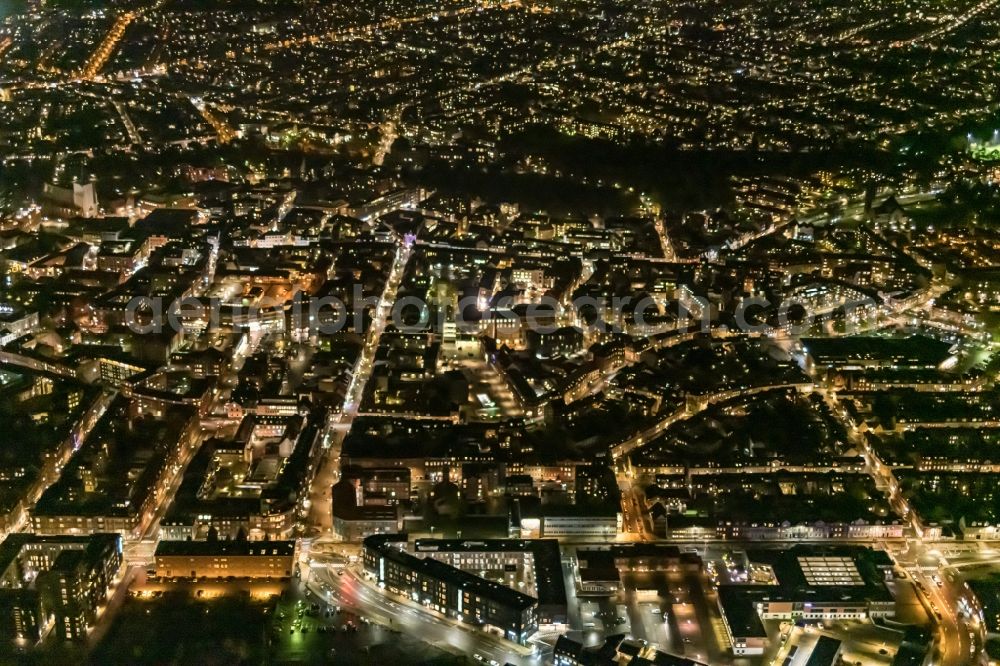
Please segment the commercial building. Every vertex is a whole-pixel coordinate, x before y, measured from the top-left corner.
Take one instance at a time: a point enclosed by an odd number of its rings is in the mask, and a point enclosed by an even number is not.
[[[755,606],[757,599],[749,588],[727,587],[719,587],[718,601],[724,626],[729,637],[733,654],[738,656],[763,654],[767,645],[768,637],[760,615]]]
[[[58,637],[73,641],[83,638],[96,619],[98,609],[106,600],[110,589],[122,565],[122,540],[118,534],[96,534],[89,536],[41,536],[33,534],[12,534],[0,546],[0,638],[31,643],[36,642],[50,630]]]
[[[425,196],[424,191],[416,188],[410,189],[403,188],[389,192],[376,198],[358,204],[351,207],[347,212],[353,217],[368,222],[390,212],[403,208],[415,208]]]
[[[735,655],[763,655],[768,639],[762,620],[770,619],[834,620],[890,617],[895,615],[895,601],[884,582],[892,575],[892,560],[885,552],[859,546],[803,546],[783,551],[756,551],[747,553],[747,558],[758,572],[766,572],[767,584],[723,584],[718,589],[719,607]]]
[[[550,538],[567,537],[599,537],[612,538],[616,536],[621,529],[621,514],[603,515],[584,515],[545,515],[538,517],[523,517],[520,522],[522,536],[527,538],[538,537]],[[569,507],[558,507],[566,511],[571,511]]]
[[[868,522],[862,519],[851,522],[817,522],[792,524],[787,521],[776,521],[764,523],[726,522],[718,524],[716,531],[718,538],[733,540],[763,541],[816,540],[832,539],[836,540],[849,539],[865,540],[880,539],[904,539],[906,526],[899,522]]]
[[[398,532],[401,527],[401,512],[398,504],[385,502],[368,504],[363,503],[366,496],[363,489],[357,485],[357,479],[344,478],[331,488],[333,532],[346,541],[356,541],[373,534],[382,534]]]
[[[622,588],[621,573],[615,565],[613,555],[607,550],[578,549],[576,574],[578,595],[586,595],[609,596],[616,594]]]
[[[464,571],[433,557],[421,557],[405,551],[406,535],[374,535],[364,539],[363,558],[365,571],[387,590],[410,598],[452,618],[501,635],[508,640],[522,644],[537,630],[537,599],[498,583]]]
[[[587,647],[583,644],[564,635],[559,637],[554,645],[553,662],[556,666],[705,666],[703,662],[659,651],[654,646],[629,640],[622,634],[607,636],[603,643]]]
[[[578,547],[576,551],[577,561],[576,573],[578,594],[606,596],[617,593],[622,587],[621,574],[634,572],[638,573],[659,571],[676,572],[682,571],[696,573],[702,570],[702,559],[694,552],[681,552],[677,546],[649,543],[636,543],[601,546]]]
[[[290,578],[294,572],[296,549],[296,541],[239,541],[225,540],[185,541],[160,541],[155,552],[155,565],[156,575],[161,578],[179,577],[184,578]]]
[[[402,525],[398,508],[394,506],[366,506],[334,510],[333,521],[333,532],[345,541],[355,542],[369,535],[390,533],[398,531]]]
[[[677,546],[649,543],[613,544],[610,549],[614,559],[615,567],[620,571],[644,572],[651,571],[677,571],[700,572],[702,568],[702,559],[694,552],[681,552]]]
[[[835,666],[840,663],[840,657],[842,650],[842,642],[829,636],[820,636],[805,666]]]
[[[342,476],[356,486],[357,506],[388,506],[410,501],[411,492],[411,483],[410,470],[406,468],[393,468],[345,468],[342,472]]]

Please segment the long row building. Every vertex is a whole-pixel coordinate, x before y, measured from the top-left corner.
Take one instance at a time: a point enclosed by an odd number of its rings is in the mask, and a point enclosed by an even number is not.
[[[454,619],[503,635],[506,639],[523,644],[541,626],[565,623],[566,611],[566,594],[562,576],[558,543],[551,540],[505,540],[471,541],[422,539],[414,543],[413,552],[409,552],[406,534],[372,535],[365,540],[363,555],[365,572],[386,590],[409,598]],[[535,596],[518,591],[511,586],[521,584]]]

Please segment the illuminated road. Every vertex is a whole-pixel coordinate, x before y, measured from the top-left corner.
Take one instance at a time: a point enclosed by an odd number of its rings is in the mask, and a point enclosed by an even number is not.
[[[83,79],[95,79],[104,66],[117,49],[120,41],[131,22],[136,18],[136,14],[127,11],[117,19],[108,33],[80,70],[79,77]]]
[[[124,105],[120,100],[112,99],[111,102],[115,108],[125,127],[130,141],[134,145],[140,145],[144,142],[138,130],[127,111]]]
[[[52,483],[57,481],[63,468],[84,441],[117,396],[117,391],[103,391],[79,418],[55,455],[48,459],[40,472],[38,480],[28,496],[24,506],[33,507]],[[8,533],[21,532],[30,525],[29,514],[25,509],[8,531],[2,534],[4,538]]]
[[[688,419],[713,405],[737,398],[769,392],[792,389],[811,388],[811,384],[784,384],[753,387],[723,391],[713,394],[700,403],[697,410],[691,410],[685,407],[678,410],[662,419],[652,426],[616,445],[612,449],[612,455],[616,460],[621,458],[637,448],[651,442],[666,429],[677,422]]]
[[[158,531],[160,521],[172,502],[175,494],[181,483],[187,466],[197,453],[208,432],[214,432],[215,428],[203,425],[201,418],[195,418],[189,428],[185,430],[178,443],[179,450],[174,461],[159,480],[154,491],[154,506],[142,516],[140,523],[131,538],[135,540],[154,539]]]
[[[331,415],[323,437],[323,452],[310,487],[310,499],[308,523],[311,533],[329,534],[332,528],[331,488],[339,478],[341,446],[359,410],[366,386],[372,372],[375,354],[395,300],[395,296],[412,253],[411,246],[402,242],[398,248],[382,294],[376,307],[375,316],[366,334],[363,346],[355,365],[341,411]]]
[[[198,110],[202,117],[215,131],[217,135],[219,143],[224,145],[229,143],[238,136],[238,132],[227,124],[226,122],[210,109],[202,99],[197,97],[192,97],[190,100],[193,106]]]
[[[390,151],[393,144],[398,135],[398,128],[404,110],[407,106],[403,104],[397,106],[388,114],[388,118],[382,125],[380,129],[381,133],[381,138],[374,155],[372,159],[372,163],[377,166],[381,166],[386,156]]]
[[[905,41],[897,41],[892,43],[892,47],[898,47],[929,42],[956,30],[964,25],[977,16],[995,7],[1000,0],[983,0],[983,1],[971,7],[965,12],[946,24],[924,34]]]
[[[456,622],[405,599],[377,590],[352,568],[343,569],[341,576],[322,564],[307,569],[303,576],[312,592],[321,599],[356,611],[371,620],[422,638],[426,642],[454,653],[469,655],[479,654],[487,661],[494,660],[500,664],[539,664],[547,662],[549,652],[541,648],[536,656],[530,656],[530,650]]]
[[[655,540],[655,536],[648,524],[644,499],[640,489],[632,485],[632,480],[620,475],[619,484],[622,495],[622,516],[623,522],[622,531],[627,535],[640,540]]]
[[[324,450],[310,487],[308,526],[308,533],[316,535],[329,535],[332,531],[332,488],[339,480],[341,446],[350,428],[350,423],[336,418],[328,425],[323,444]]]
[[[970,638],[970,630],[964,618],[958,615],[958,593],[943,580],[940,586],[927,576],[926,567],[921,565],[921,560],[930,560],[930,568],[938,572],[939,578],[944,573],[940,562],[931,546],[919,540],[913,540],[906,549],[895,552],[895,559],[908,573],[915,583],[918,596],[938,630],[935,648],[940,666],[961,666],[972,663],[978,647]],[[828,391],[825,397],[833,413],[839,416],[844,423],[851,441],[865,457],[868,469],[879,488],[886,492],[891,506],[896,513],[910,522],[913,532],[921,537],[924,532],[918,516],[911,508],[903,495],[891,467],[883,463],[853,422],[847,418],[846,411],[836,401],[836,392]]]
[[[934,555],[937,551],[918,541],[913,541],[907,550],[896,554],[897,562],[905,569],[916,585],[918,596],[937,626],[938,632],[936,647],[937,664],[944,666],[963,666],[975,662],[975,655],[980,646],[970,639],[970,629],[965,618],[961,617],[958,611],[960,591],[948,581],[938,557]],[[928,568],[935,572],[940,585],[928,574]]]
[[[348,423],[357,415],[367,382],[371,375],[374,359],[380,339],[390,315],[396,294],[412,252],[412,248],[402,243],[398,249],[372,322],[367,332],[364,345],[355,367],[349,387],[346,394],[343,410],[346,419],[341,419],[341,423]]]

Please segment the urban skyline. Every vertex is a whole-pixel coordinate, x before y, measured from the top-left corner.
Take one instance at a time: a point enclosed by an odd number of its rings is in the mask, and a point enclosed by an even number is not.
[[[1000,274],[1000,2],[993,0],[786,3],[773,0],[360,0],[0,0],[0,564],[0,663],[348,664],[926,666],[1000,663]]]

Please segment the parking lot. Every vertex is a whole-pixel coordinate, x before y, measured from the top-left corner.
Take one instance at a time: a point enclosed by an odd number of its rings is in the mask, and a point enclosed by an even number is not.
[[[842,642],[841,658],[846,665],[878,666],[891,664],[902,638],[902,632],[879,626],[869,621],[834,621],[807,624],[803,626],[796,626],[786,622],[776,623],[768,622],[770,630],[775,623],[779,634],[787,637],[777,650],[776,662],[781,663],[791,654],[792,660],[789,666],[803,666],[807,663],[815,645],[821,636],[827,636]]]
[[[580,632],[570,632],[571,636],[589,645],[600,643],[605,635],[624,634],[666,652],[713,664],[733,663],[714,597],[704,576],[689,572],[646,572],[626,574],[623,578],[624,589],[614,596],[581,596],[579,603]]]

